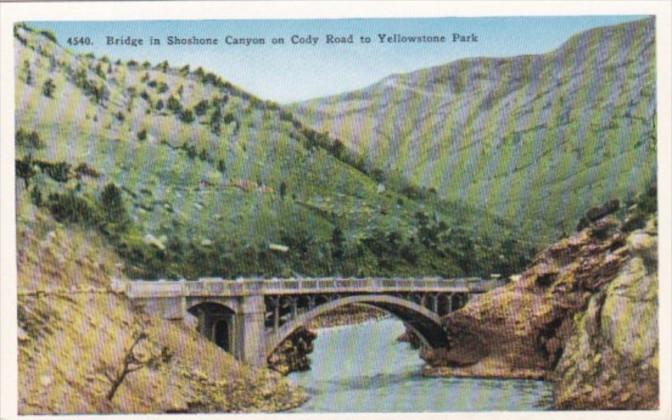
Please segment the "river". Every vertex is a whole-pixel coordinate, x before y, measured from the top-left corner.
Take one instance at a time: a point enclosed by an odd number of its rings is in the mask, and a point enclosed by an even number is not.
[[[292,373],[288,377],[291,381],[305,388],[311,399],[294,412],[428,412],[498,410],[543,410],[551,407],[551,385],[543,381],[458,378],[433,378],[423,377],[420,372],[424,363],[407,343],[400,343],[395,340],[405,330],[402,323],[391,318],[360,324],[319,330],[311,358],[311,371]]]

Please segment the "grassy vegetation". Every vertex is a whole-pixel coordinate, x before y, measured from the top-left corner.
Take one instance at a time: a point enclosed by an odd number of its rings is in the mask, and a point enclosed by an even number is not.
[[[587,208],[615,199],[626,200],[656,181],[656,89],[654,19],[648,18],[626,24],[594,29],[574,36],[556,50],[545,54],[502,58],[471,58],[406,74],[393,75],[365,89],[296,104],[289,107],[302,121],[339,139],[349,153],[362,157],[363,165],[381,170],[385,178],[435,191],[445,199],[486,209],[545,242],[572,231]]]
[[[258,370],[242,364],[191,328],[141,313],[127,299],[110,290],[108,276],[124,276],[120,269],[124,264],[105,236],[84,226],[61,224],[52,217],[47,209],[33,205],[24,193],[18,200],[17,240],[18,296],[18,411],[23,415],[68,414],[199,412],[240,412],[281,411],[298,406],[306,399],[305,393],[292,386],[279,375],[267,370]],[[143,367],[121,378],[115,378],[128,360],[130,354],[135,367]],[[158,357],[159,363],[146,363]]]
[[[261,100],[202,69],[174,68],[166,62],[157,64],[113,61],[105,57],[72,54],[41,33],[18,24],[15,31],[17,62],[16,106],[17,146],[16,161],[18,194],[31,196],[32,204],[46,210],[62,224],[99,231],[123,259],[127,276],[153,279],[161,277],[177,278],[257,276],[380,275],[483,275],[514,272],[522,267],[537,243],[521,236],[512,226],[475,207],[439,198],[435,192],[397,181],[366,165],[328,136],[308,128],[275,103]],[[286,245],[290,249],[284,252],[271,244]],[[49,81],[48,96],[42,87]]]

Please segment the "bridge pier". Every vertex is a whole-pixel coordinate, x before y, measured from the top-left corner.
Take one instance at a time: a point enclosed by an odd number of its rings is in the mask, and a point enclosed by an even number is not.
[[[256,367],[262,367],[266,365],[265,348],[265,307],[263,295],[258,294],[242,297],[241,304],[242,311],[236,315],[235,330],[235,349],[234,354],[236,358]]]

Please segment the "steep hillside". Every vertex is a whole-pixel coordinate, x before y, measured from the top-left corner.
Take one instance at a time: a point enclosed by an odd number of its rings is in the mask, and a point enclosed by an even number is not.
[[[304,122],[337,138],[353,155],[363,157],[368,167],[382,170],[391,182],[436,190],[441,197],[487,209],[509,221],[518,221],[531,232],[551,237],[573,230],[581,214],[588,208],[614,198],[622,199],[642,190],[656,174],[656,104],[654,19],[650,18],[630,23],[594,29],[574,36],[556,50],[542,55],[530,55],[507,58],[469,58],[407,74],[392,75],[369,87],[361,90],[293,105],[289,107]]]
[[[17,24],[15,31],[17,66],[16,97],[16,165],[19,194],[29,194],[33,203],[62,223],[100,232],[125,262],[124,273],[134,278],[221,276],[358,275],[405,275],[436,274],[448,276],[510,271],[523,263],[531,244],[486,212],[429,197],[406,196],[376,181],[347,160],[326,136],[305,127],[279,105],[258,99],[203,69],[173,68],[166,62],[157,64],[113,61],[106,57],[74,55],[59,45],[52,34]]]
[[[298,406],[307,396],[278,375],[266,370],[256,370],[241,364],[192,329],[139,313],[126,298],[109,289],[109,275],[121,276],[122,261],[99,234],[79,229],[66,229],[25,197],[17,203],[19,211],[17,238],[18,250],[18,405],[20,414],[214,412],[280,411]],[[135,360],[131,366],[141,368],[126,375],[112,396],[108,397],[129,353]]]

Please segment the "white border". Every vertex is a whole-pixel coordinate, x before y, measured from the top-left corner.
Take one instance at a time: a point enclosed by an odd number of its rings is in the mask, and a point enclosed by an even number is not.
[[[607,418],[612,419],[671,419],[671,331],[672,260],[672,167],[663,158],[672,156],[671,130],[672,100],[671,78],[672,4],[668,1],[521,1],[384,1],[366,2],[346,1],[200,2],[188,2],[22,3],[6,3],[0,5],[0,172],[0,418],[17,418],[17,348],[15,219],[14,206],[15,198],[13,165],[14,153],[14,51],[12,30],[14,22],[44,20],[144,20],[253,19],[389,17],[602,15],[613,14],[656,15],[658,147],[659,240],[660,358],[660,411],[555,412],[513,412],[435,413],[416,415],[431,419],[464,418],[535,419],[539,417],[581,419]],[[254,414],[255,419],[268,417],[299,419],[311,417],[330,418],[349,418],[353,415],[321,414]],[[98,415],[99,419],[154,418],[164,419],[169,415],[131,415]],[[406,419],[414,414],[387,414],[357,414],[358,418]],[[210,415],[200,414],[199,419],[224,418],[221,414]],[[83,419],[91,416],[63,416],[58,419]],[[167,418],[190,419],[191,415],[171,415]],[[44,418],[49,416],[21,416],[21,418]],[[250,415],[225,415],[229,418]]]

